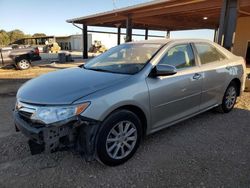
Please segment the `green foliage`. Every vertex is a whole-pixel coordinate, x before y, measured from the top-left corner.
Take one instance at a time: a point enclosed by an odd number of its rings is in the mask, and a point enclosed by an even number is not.
[[[5,30],[0,30],[0,46],[4,46],[9,44],[10,40],[8,34]]]
[[[29,38],[33,36],[29,34],[27,34],[26,33],[25,38]]]
[[[7,32],[4,30],[0,30],[0,47],[3,46],[5,46],[15,42],[16,41],[23,38],[30,37],[37,37],[46,36],[46,34],[42,33],[36,33],[32,35],[28,34],[26,34],[22,31],[18,29],[17,29]]]
[[[8,32],[8,33],[10,41],[10,43],[12,43],[20,39],[25,37],[25,35],[23,31],[16,29],[14,30]]]

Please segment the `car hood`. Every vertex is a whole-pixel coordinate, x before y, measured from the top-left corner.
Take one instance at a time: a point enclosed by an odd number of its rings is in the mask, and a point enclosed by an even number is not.
[[[70,68],[46,74],[33,79],[27,82],[18,90],[17,96],[17,100],[28,103],[49,105],[66,104],[71,104],[78,99],[86,96],[103,89],[116,84],[130,77],[128,75],[94,71],[92,70],[87,70],[83,68]]]

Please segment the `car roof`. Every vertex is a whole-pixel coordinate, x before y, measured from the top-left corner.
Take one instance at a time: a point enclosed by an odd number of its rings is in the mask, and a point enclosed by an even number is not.
[[[223,52],[223,54],[227,56],[229,58],[235,56],[234,54],[229,51],[218,44],[210,40],[206,39],[193,39],[189,38],[191,39],[158,39],[148,40],[134,41],[129,43],[138,44],[160,44],[164,45],[171,42],[184,43],[206,43],[210,44],[214,46],[218,49]]]
[[[147,40],[133,41],[129,43],[140,44],[165,44],[169,42],[171,40],[169,39],[152,39],[154,40],[151,39],[149,40]]]
[[[142,43],[149,44],[147,43],[162,44],[167,44],[169,42],[183,42],[187,43],[188,41],[188,43],[195,42],[200,42],[213,43],[212,41],[205,39],[153,39],[153,40],[151,39],[149,40],[134,41],[129,43],[133,43],[135,44],[140,43],[138,44]]]

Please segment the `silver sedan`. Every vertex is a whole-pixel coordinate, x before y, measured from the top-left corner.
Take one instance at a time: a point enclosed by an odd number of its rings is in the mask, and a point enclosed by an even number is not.
[[[133,156],[137,149],[143,136],[155,132],[191,117],[213,108],[217,108],[221,112],[227,113],[232,110],[237,98],[241,93],[244,87],[245,77],[245,63],[242,57],[236,56],[213,42],[205,40],[153,40],[127,43],[114,47],[103,54],[91,60],[83,66],[49,73],[29,81],[20,88],[17,94],[17,101],[14,115],[16,130],[25,134],[29,139],[29,143],[32,154],[57,151],[59,149],[74,147],[85,156],[86,160],[96,159],[107,165],[118,165],[123,163]]]

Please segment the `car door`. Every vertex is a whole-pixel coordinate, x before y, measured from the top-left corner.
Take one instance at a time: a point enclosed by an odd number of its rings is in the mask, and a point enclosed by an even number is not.
[[[158,63],[159,64],[168,64],[176,67],[178,72],[174,75],[168,76],[160,76],[155,78],[147,77],[146,81],[149,89],[151,113],[152,127],[154,129],[160,129],[161,127],[165,127],[174,122],[199,111],[199,107],[201,98],[201,94],[202,78],[200,69],[196,62],[193,50],[191,44],[186,43],[182,44],[177,44],[170,47]]]
[[[200,105],[201,110],[213,107],[214,106],[221,102],[230,76],[230,66],[229,66],[227,57],[214,46],[213,45],[208,43],[201,42],[199,43],[195,43],[194,45],[195,49],[197,52],[203,74],[202,94],[201,99],[201,107]]]

